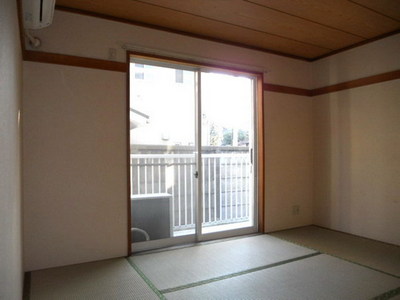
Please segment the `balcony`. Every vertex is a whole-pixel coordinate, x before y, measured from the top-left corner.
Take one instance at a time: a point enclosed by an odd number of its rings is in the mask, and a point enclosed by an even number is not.
[[[136,145],[131,147],[135,154],[131,154],[130,161],[131,181],[131,199],[170,198],[170,210],[171,236],[177,236],[194,233],[195,224],[196,182],[194,174],[196,170],[195,163],[195,155],[191,146],[177,146],[171,147],[156,145]],[[247,147],[210,147],[203,147],[202,164],[203,173],[202,188],[202,199],[203,231],[207,232],[207,228],[218,227],[228,229],[240,227],[251,222],[252,215],[251,211],[252,183],[250,177],[250,156]]]

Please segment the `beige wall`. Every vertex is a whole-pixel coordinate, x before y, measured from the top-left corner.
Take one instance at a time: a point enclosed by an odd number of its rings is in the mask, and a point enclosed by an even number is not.
[[[266,184],[265,219],[267,232],[312,224],[313,220],[313,160],[312,99],[308,97],[266,92],[265,97],[265,166]],[[293,205],[298,205],[300,210],[298,215],[293,214]]]
[[[395,80],[318,96],[313,98],[314,141],[314,223],[330,228],[400,245],[400,204],[399,200],[400,190],[400,80]],[[381,40],[317,61],[313,63],[313,87],[319,87],[400,69],[400,33]]]
[[[0,2],[0,299],[22,299],[22,293],[23,276],[22,267],[21,238],[21,191],[20,132],[20,126],[18,116],[20,107],[21,91],[21,75],[22,71],[21,62],[21,53],[16,8],[16,1],[7,0]]]
[[[318,60],[312,63],[313,88],[317,88],[335,84],[365,77],[379,74],[400,69],[400,61],[399,57],[400,49],[400,33],[395,35],[358,47],[337,54],[323,59]]]
[[[127,255],[127,213],[126,136],[126,108],[125,73],[38,63],[24,62],[23,112],[24,116],[23,130],[24,190],[24,247],[25,271]]]
[[[314,101],[315,155],[315,177],[314,222],[319,225],[395,244],[400,244],[400,197],[400,79],[315,97]]]

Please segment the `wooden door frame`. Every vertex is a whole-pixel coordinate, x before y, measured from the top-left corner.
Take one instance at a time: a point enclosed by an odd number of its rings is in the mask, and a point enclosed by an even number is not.
[[[264,82],[263,77],[263,73],[245,69],[229,67],[221,65],[199,62],[183,59],[139,52],[135,51],[127,51],[126,56],[126,128],[127,132],[126,136],[127,146],[127,194],[128,236],[128,251],[127,255],[130,256],[132,252],[131,227],[131,204],[130,151],[130,125],[129,121],[130,115],[130,65],[131,57],[134,56],[155,60],[188,65],[198,67],[206,67],[218,70],[224,70],[232,74],[241,74],[254,76],[256,80],[255,124],[255,133],[257,136],[257,172],[256,176],[257,200],[257,230],[260,234],[265,232],[265,201],[264,197],[265,193],[265,185],[264,136],[264,95],[263,88]]]

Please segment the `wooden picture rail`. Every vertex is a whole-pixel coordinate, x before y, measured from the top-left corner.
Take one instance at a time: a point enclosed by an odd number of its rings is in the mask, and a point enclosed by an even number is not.
[[[273,84],[265,83],[264,82],[263,87],[264,91],[275,92],[280,93],[297,95],[302,96],[311,96],[311,90],[307,89],[291,87],[287,86]]]
[[[400,79],[400,70],[397,70],[349,81],[315,89],[306,89],[273,84],[267,83],[263,83],[263,90],[269,92],[273,92],[296,95],[310,97],[331,93],[348,89],[365,86],[392,80]],[[123,62],[112,61],[90,58],[53,53],[25,50],[24,53],[24,60],[29,61],[74,66],[98,69],[121,72],[128,72],[128,65]]]
[[[105,60],[89,58],[68,55],[52,53],[48,53],[36,51],[30,51],[26,50],[24,54],[24,60],[36,62],[56,64],[73,66],[90,68],[122,72],[127,72],[128,68],[126,63]]]
[[[264,91],[275,92],[302,96],[306,96],[311,97],[340,91],[369,85],[383,82],[398,79],[400,79],[400,70],[395,70],[397,71],[393,71],[371,76],[366,77],[332,85],[324,87],[313,89],[306,89],[270,84],[264,83]]]
[[[61,54],[36,51],[26,50],[25,45],[25,38],[22,30],[20,30],[20,36],[22,53],[24,61],[29,61],[65,65],[90,68],[113,71],[122,72],[127,73],[129,68],[126,63],[106,60],[83,57]],[[263,91],[273,92],[311,97],[343,90],[364,86],[396,79],[400,79],[400,70],[397,70],[379,74],[324,87],[313,89],[306,89],[281,85],[266,83],[262,83]],[[400,29],[343,49],[307,61],[315,61],[341,52],[359,46],[399,33]],[[23,28],[22,23],[22,9],[21,0],[17,0],[19,28]],[[68,11],[69,9],[57,8]],[[74,13],[83,13],[76,11]],[[106,17],[97,15],[97,17]],[[278,53],[273,53],[278,55]]]
[[[400,79],[400,70],[395,70],[397,71],[393,71],[380,74],[366,77],[337,84],[325,87],[315,89],[311,90],[311,96],[316,96],[329,93],[340,91],[353,88],[365,86],[377,83],[398,79]]]

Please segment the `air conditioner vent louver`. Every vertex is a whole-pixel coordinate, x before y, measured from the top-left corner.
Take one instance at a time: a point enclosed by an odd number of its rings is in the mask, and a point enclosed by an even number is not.
[[[40,12],[39,10],[40,17],[40,21],[42,24],[43,18],[43,0],[40,0]]]
[[[40,29],[50,25],[52,23],[54,12],[55,0],[23,0],[23,5],[24,27],[27,29]]]

